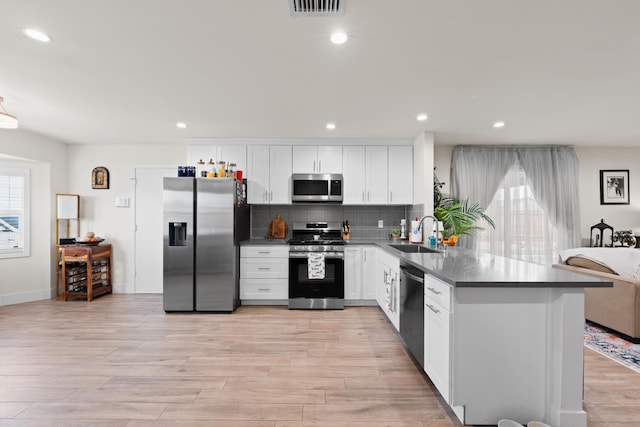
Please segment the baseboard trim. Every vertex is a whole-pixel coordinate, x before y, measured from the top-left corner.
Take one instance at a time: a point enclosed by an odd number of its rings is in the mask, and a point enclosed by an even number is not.
[[[0,306],[10,305],[23,303],[28,302],[52,299],[55,297],[55,289],[49,289],[37,290],[25,292],[10,294],[0,295]]]

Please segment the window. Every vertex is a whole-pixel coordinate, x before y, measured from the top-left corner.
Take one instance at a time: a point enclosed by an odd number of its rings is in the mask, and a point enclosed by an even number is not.
[[[536,200],[522,166],[516,164],[509,169],[485,212],[496,224],[496,230],[488,229],[478,234],[478,248],[482,251],[494,254],[540,264],[548,265],[552,264],[559,250],[558,228],[553,225],[551,220]]]
[[[30,255],[29,246],[29,181],[30,173],[29,169],[5,167],[0,166],[0,258],[26,257]]]

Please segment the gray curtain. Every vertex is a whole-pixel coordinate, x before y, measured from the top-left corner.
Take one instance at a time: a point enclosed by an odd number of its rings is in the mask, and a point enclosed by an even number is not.
[[[527,181],[536,200],[550,220],[558,230],[558,239],[557,246],[560,250],[579,246],[581,241],[579,211],[579,161],[574,148],[563,146],[458,146],[453,150],[451,176],[451,193],[460,199],[468,199],[486,208],[490,204],[507,173],[514,166],[521,166],[525,173]],[[464,246],[474,247],[474,239],[465,239]]]
[[[574,147],[555,146],[545,147],[523,147],[517,148],[519,162],[525,171],[529,185],[533,192],[536,200],[544,210],[551,220],[565,235],[566,242],[562,246],[568,245],[564,249],[580,246],[581,242],[579,207],[579,161]]]

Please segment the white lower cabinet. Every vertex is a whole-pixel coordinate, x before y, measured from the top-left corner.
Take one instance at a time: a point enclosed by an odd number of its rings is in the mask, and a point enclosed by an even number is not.
[[[362,247],[348,245],[344,251],[344,297],[346,301],[351,300],[360,300],[362,296],[362,275],[363,271],[362,266]]]
[[[400,325],[399,309],[400,305],[399,282],[399,273],[400,267],[398,258],[383,251],[378,251],[378,255],[376,287],[376,300],[389,320],[397,331],[399,331]]]
[[[354,246],[353,244],[348,244],[345,248],[344,277],[345,299],[346,302],[352,301],[350,305],[366,304],[376,300],[375,285],[375,277],[377,248],[373,246],[363,245]]]
[[[255,246],[242,246],[240,264],[240,298],[243,303],[258,302],[262,300],[288,300],[288,255],[289,247],[285,245],[257,245]]]
[[[450,348],[451,342],[450,338],[451,328],[451,287],[429,275],[425,275],[424,302],[424,370],[443,397],[447,403],[451,403],[450,394]]]
[[[376,300],[376,274],[378,253],[378,249],[373,246],[362,246],[362,299],[367,300]]]

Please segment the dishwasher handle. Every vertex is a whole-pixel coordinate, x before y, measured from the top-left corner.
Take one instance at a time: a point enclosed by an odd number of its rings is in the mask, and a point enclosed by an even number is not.
[[[424,278],[416,275],[410,272],[405,268],[401,267],[402,270],[404,275],[405,275],[413,280],[422,284],[424,283]]]

